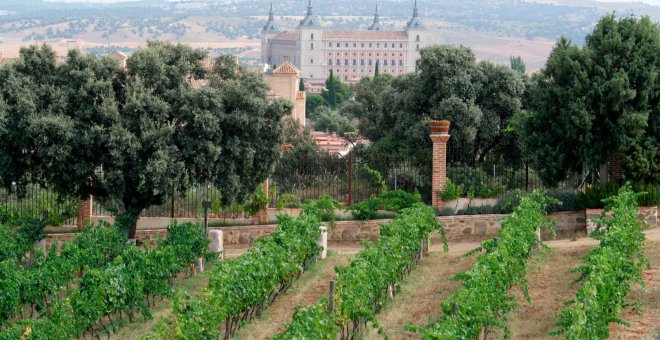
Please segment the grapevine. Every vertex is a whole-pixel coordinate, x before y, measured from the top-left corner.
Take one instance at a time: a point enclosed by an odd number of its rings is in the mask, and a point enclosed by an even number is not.
[[[321,250],[318,241],[320,234],[320,219],[317,213],[305,212],[296,218],[280,215],[278,229],[268,237],[260,240],[245,254],[236,259],[221,262],[211,276],[208,287],[194,298],[181,293],[175,297],[173,305],[173,316],[163,320],[154,328],[157,339],[206,339],[229,338],[244,324],[260,313],[291,285],[308,267],[314,263]]]
[[[526,275],[527,271],[526,262],[532,253],[534,245],[542,245],[535,232],[539,228],[548,228],[553,224],[545,215],[545,206],[553,201],[535,190],[533,194],[522,196],[520,205],[508,216],[504,220],[497,238],[483,242],[481,247],[469,253],[483,252],[478,258],[476,263],[471,271],[457,275],[457,279],[462,279],[464,288],[451,295],[442,305],[443,317],[435,324],[427,328],[411,328],[421,333],[424,339],[485,339],[494,327],[504,329],[505,336],[509,336],[506,321],[506,314],[515,308],[515,300],[507,293],[513,284],[521,285],[528,302]]]
[[[406,276],[415,266],[423,251],[423,246],[428,240],[429,233],[435,230],[439,230],[443,239],[446,251],[447,247],[444,231],[437,220],[433,209],[422,204],[416,204],[410,208],[402,210],[390,224],[382,226],[380,238],[375,245],[369,245],[354,258],[348,266],[337,268],[336,292],[333,297],[335,309],[330,313],[325,312],[328,301],[324,300],[313,306],[297,309],[292,322],[282,334],[278,335],[275,339],[335,339],[338,335],[343,339],[351,339],[357,337],[365,325],[369,322],[376,328],[375,316],[390,293],[395,294]]]
[[[550,333],[557,335],[564,333],[568,339],[606,339],[609,335],[609,323],[614,322],[627,324],[617,317],[624,306],[626,296],[633,281],[643,285],[642,272],[650,263],[643,253],[643,244],[645,237],[637,217],[637,196],[628,185],[624,185],[618,194],[610,199],[606,211],[611,211],[613,215],[604,217],[596,223],[606,228],[601,234],[596,236],[600,241],[600,245],[584,258],[585,265],[576,269],[582,275],[576,282],[585,282],[576,294],[575,298],[567,302],[567,306],[560,314],[560,320],[557,324],[560,328]]]

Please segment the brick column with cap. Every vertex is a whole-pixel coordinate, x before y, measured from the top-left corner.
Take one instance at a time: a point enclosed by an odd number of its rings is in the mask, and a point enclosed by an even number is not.
[[[78,230],[82,230],[86,222],[91,222],[92,212],[93,208],[93,200],[91,196],[86,199],[80,199],[78,205],[79,208],[77,220],[77,224]]]
[[[431,121],[431,133],[430,137],[433,143],[432,177],[432,206],[441,211],[444,207],[444,203],[440,198],[440,192],[444,191],[446,183],[446,171],[447,149],[447,143],[450,137],[449,133],[450,122],[445,120],[441,121]]]

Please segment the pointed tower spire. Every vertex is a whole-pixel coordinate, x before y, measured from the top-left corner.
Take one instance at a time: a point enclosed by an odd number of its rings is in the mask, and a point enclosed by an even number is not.
[[[308,8],[306,17],[302,20],[299,26],[301,27],[305,26],[310,27],[320,27],[320,19],[316,16],[313,13],[312,1],[310,0],[309,0],[307,10]]]
[[[378,5],[377,3],[376,6],[374,17],[374,20],[372,24],[369,28],[369,30],[381,30],[382,28],[380,24],[379,18]]]
[[[279,26],[275,23],[274,17],[273,6],[271,1],[270,8],[268,21],[266,24],[263,29],[264,32],[279,32],[280,30]]]
[[[409,21],[407,25],[407,29],[413,29],[418,28],[416,29],[421,29],[425,28],[419,16],[418,2],[419,1],[415,0],[415,3],[413,11],[413,15],[410,21]]]

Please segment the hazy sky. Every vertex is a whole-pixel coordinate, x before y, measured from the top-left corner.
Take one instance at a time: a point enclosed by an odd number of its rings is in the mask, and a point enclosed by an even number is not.
[[[635,2],[639,3],[643,3],[656,6],[660,6],[660,0],[592,0],[599,2],[610,2],[631,3]],[[46,1],[63,2],[86,2],[107,3],[113,3],[131,1],[137,1],[135,0],[48,0]],[[169,0],[162,0],[165,1]],[[431,1],[427,0],[425,1]]]
[[[647,4],[656,6],[660,6],[660,0],[597,0],[595,1],[602,2],[639,2]]]

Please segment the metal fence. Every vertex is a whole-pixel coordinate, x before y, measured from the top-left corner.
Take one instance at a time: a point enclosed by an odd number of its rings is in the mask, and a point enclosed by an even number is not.
[[[209,201],[211,205],[209,211],[208,218],[225,218],[229,219],[252,218],[245,213],[240,206],[223,207],[221,201],[221,195],[220,191],[212,186],[202,185],[197,185],[182,193],[167,196],[162,205],[154,205],[142,212],[141,217],[159,217],[182,218],[200,218],[204,217],[204,212],[203,201]],[[95,199],[93,202],[93,216],[108,216],[115,215],[120,209],[118,204],[111,202]]]
[[[26,187],[24,192],[19,195],[14,191],[10,192],[4,189],[0,189],[0,213],[6,216],[2,218],[22,218],[26,217],[43,219],[51,225],[70,225],[75,224],[78,214],[78,200],[70,198],[63,198],[44,187],[35,184],[31,184]]]
[[[328,195],[339,201],[348,205],[361,201],[381,192],[382,188],[376,172],[380,175],[389,189],[401,189],[411,192],[424,190],[426,186],[431,186],[425,179],[424,172],[430,173],[430,163],[427,170],[409,161],[401,161],[397,162],[383,159],[372,159],[350,153],[346,156],[321,155],[313,158],[296,160],[295,164],[278,164],[271,179],[271,186],[275,187],[278,195],[289,194],[297,196],[302,200],[318,199],[321,195]]]

